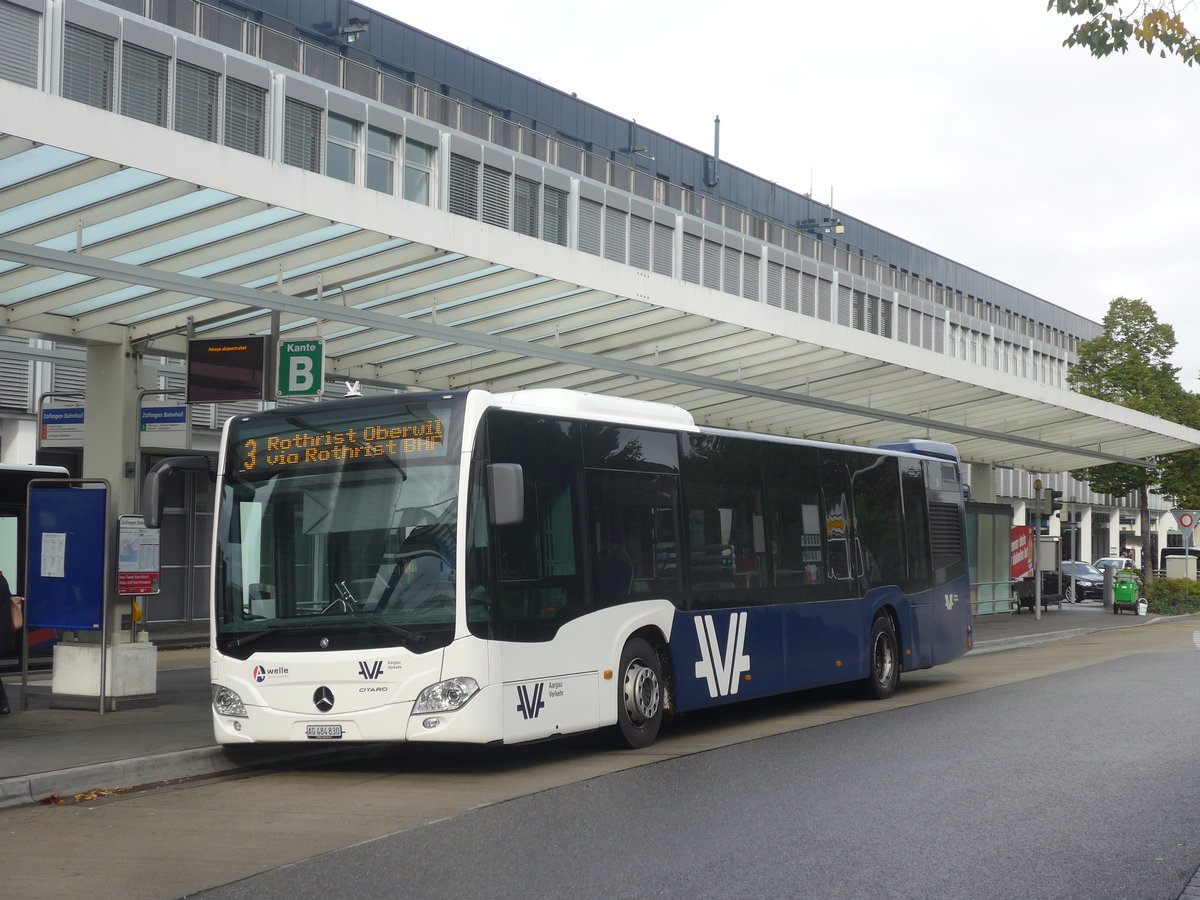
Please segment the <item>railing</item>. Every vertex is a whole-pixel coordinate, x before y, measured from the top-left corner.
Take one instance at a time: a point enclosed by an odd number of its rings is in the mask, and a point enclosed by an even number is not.
[[[1004,581],[972,583],[970,587],[970,593],[973,616],[1011,612],[1013,606],[1013,586],[1010,580]]]

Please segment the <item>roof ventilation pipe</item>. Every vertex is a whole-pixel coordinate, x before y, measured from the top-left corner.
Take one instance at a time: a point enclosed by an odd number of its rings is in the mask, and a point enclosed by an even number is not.
[[[707,162],[707,172],[705,178],[705,183],[707,187],[715,187],[720,183],[719,159],[720,120],[719,115],[714,118],[714,149],[712,157]]]

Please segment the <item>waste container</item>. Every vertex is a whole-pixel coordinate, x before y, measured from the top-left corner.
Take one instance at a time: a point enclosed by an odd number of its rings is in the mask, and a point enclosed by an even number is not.
[[[1130,570],[1116,572],[1113,584],[1113,608],[1114,614],[1119,614],[1123,609],[1138,613],[1138,596],[1140,588],[1140,583],[1135,574]]]

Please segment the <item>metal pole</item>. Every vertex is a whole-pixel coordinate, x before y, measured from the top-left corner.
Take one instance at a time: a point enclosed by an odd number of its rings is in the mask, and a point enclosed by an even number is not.
[[[103,560],[104,572],[102,594],[101,636],[100,649],[99,714],[104,715],[106,706],[107,678],[107,661],[109,633],[109,618],[111,602],[111,590],[110,581],[112,575],[110,555],[114,552],[113,540],[113,524],[109,520],[109,502],[111,498],[111,487],[107,480],[99,479],[103,484],[106,491],[104,513],[106,536]]]
[[[1192,528],[1182,529],[1184,532],[1184,538],[1185,578],[1191,567],[1191,563],[1187,561],[1191,559],[1190,549],[1191,545],[1191,538],[1194,526]]]
[[[1062,516],[1068,520],[1067,528],[1067,532],[1071,539],[1072,558],[1074,562],[1072,566],[1070,583],[1071,591],[1071,600],[1077,603],[1080,602],[1077,592],[1076,578],[1077,566],[1079,562],[1078,543],[1075,524],[1070,520],[1069,505],[1064,503]]]
[[[29,707],[28,687],[29,663],[29,625],[30,619],[28,593],[26,588],[26,598],[23,610],[25,619],[20,649],[21,655],[21,677],[19,710],[26,711]],[[26,544],[25,555],[25,572],[28,573],[28,549]]]
[[[1042,502],[1042,484],[1040,479],[1035,481],[1035,503],[1033,557],[1034,578],[1035,582],[1034,601],[1035,619],[1040,621],[1041,615],[1042,581],[1040,566],[1040,550]]]

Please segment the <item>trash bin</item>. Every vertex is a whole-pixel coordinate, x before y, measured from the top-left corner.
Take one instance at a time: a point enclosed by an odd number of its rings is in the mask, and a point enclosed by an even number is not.
[[[1120,571],[1115,574],[1113,585],[1113,608],[1114,614],[1119,614],[1123,609],[1138,613],[1138,607],[1140,583],[1132,571]]]

